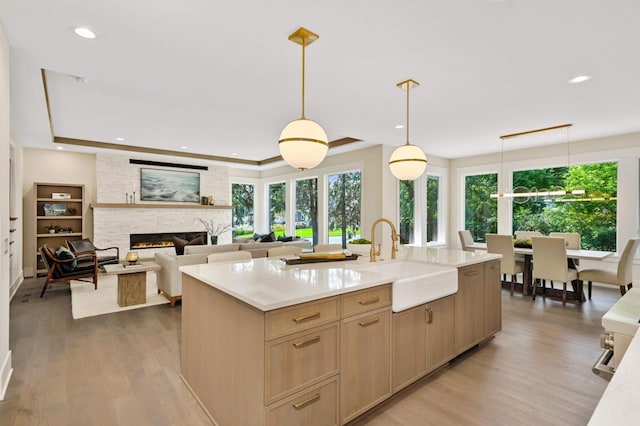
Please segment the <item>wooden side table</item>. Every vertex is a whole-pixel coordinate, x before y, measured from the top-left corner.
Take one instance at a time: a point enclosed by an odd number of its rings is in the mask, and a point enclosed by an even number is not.
[[[146,279],[147,271],[157,271],[161,267],[153,262],[139,262],[138,264],[129,266],[121,264],[113,264],[104,266],[107,275],[118,275],[118,287],[117,296],[118,306],[123,307],[146,303]]]

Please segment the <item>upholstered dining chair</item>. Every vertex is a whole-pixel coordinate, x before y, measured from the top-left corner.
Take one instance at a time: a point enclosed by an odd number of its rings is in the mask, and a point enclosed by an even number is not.
[[[579,250],[581,247],[581,237],[580,233],[570,232],[549,232],[549,237],[556,237],[564,238],[567,249],[572,249]],[[571,259],[567,259],[569,268],[578,269],[579,263],[579,259],[573,259],[569,258]]]
[[[241,250],[236,251],[222,252],[217,253],[213,253],[207,256],[207,263],[213,263],[227,261],[244,261],[253,259],[249,251]]]
[[[536,231],[515,231],[515,238],[519,240],[531,240],[532,237],[536,237],[543,236],[542,232]]]
[[[459,230],[458,232],[461,244],[462,250],[467,251],[475,251],[475,248],[473,247],[474,243],[473,237],[470,231],[468,230]]]
[[[627,243],[619,259],[617,270],[614,274],[614,272],[601,269],[586,269],[579,272],[578,276],[580,280],[588,282],[588,298],[591,299],[592,287],[592,282],[616,285],[620,288],[621,295],[625,295],[627,289],[632,287],[632,268],[634,258],[640,244],[640,238],[632,238]]]
[[[546,237],[536,237],[532,237],[533,259],[533,280],[532,299],[535,299],[537,287],[537,281],[541,279],[543,288],[543,296],[545,293],[545,280],[556,281],[563,282],[562,301],[563,306],[566,305],[567,293],[567,283],[575,282],[579,301],[582,302],[582,287],[581,283],[578,279],[578,272],[574,269],[569,269],[566,260],[566,246],[564,238]]]
[[[333,243],[329,244],[319,244],[313,247],[313,252],[322,252],[341,251],[342,249],[342,245],[340,244],[336,244]]]
[[[267,257],[275,257],[282,256],[297,255],[302,252],[302,248],[295,246],[283,246],[281,247],[277,247],[269,248],[267,252]]]
[[[502,258],[500,261],[501,269],[501,273],[503,276],[503,281],[506,281],[506,275],[509,274],[511,279],[510,284],[510,292],[512,296],[513,294],[517,275],[524,273],[524,262],[518,261],[517,262],[514,250],[512,235],[489,234],[485,234],[487,245],[487,252],[492,253],[501,254]]]
[[[39,250],[41,258],[48,272],[42,290],[40,297],[42,298],[47,288],[54,283],[68,283],[72,280],[79,280],[83,278],[91,278],[94,285],[94,289],[97,289],[98,281],[98,267],[97,258],[95,252],[91,253],[79,253],[75,255],[68,250],[65,256],[58,254],[45,243]]]

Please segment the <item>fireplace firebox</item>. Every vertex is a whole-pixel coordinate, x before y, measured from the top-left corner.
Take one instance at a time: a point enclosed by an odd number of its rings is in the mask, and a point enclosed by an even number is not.
[[[153,249],[174,247],[173,238],[174,236],[185,240],[190,241],[197,237],[202,236],[205,242],[207,241],[207,232],[172,232],[170,233],[154,233],[134,234],[130,234],[130,249],[140,250],[143,249]]]

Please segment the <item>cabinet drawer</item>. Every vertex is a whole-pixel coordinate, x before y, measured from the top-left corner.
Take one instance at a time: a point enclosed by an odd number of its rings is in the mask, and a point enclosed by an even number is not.
[[[341,297],[341,302],[342,316],[344,317],[390,305],[391,303],[391,285],[385,285],[346,294]]]
[[[267,407],[266,424],[275,426],[290,425],[321,426],[331,426],[339,424],[338,417],[338,375],[334,377],[298,393],[286,399],[273,404]]]
[[[312,302],[296,305],[291,307],[274,310],[266,313],[265,322],[265,339],[268,340],[289,334],[309,329],[339,319],[338,297],[333,297]]]
[[[328,326],[324,326],[271,341],[265,344],[266,370],[266,387],[265,391],[266,405],[290,393],[295,392],[314,382],[325,379],[338,373],[338,353],[339,323],[337,321]]]

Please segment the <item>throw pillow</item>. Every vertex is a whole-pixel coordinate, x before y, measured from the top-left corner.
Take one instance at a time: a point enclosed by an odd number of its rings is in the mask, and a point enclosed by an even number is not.
[[[56,256],[58,260],[63,260],[76,259],[73,253],[65,247],[61,246],[56,252]],[[59,264],[64,272],[70,272],[74,271],[77,267],[77,260],[73,260],[75,261]]]
[[[277,241],[285,242],[289,242],[293,240],[293,236],[278,236],[277,239]]]
[[[276,237],[273,231],[271,233],[260,236],[261,242],[272,242],[276,241]]]
[[[175,236],[172,236],[175,250],[177,255],[184,255],[184,247],[187,245],[204,245],[205,241],[203,236],[196,237],[190,241],[185,240]]]

